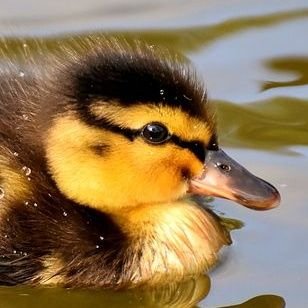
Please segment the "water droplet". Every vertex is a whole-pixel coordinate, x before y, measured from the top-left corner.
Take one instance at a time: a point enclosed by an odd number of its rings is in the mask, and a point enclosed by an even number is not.
[[[101,236],[99,237],[102,242],[104,239],[104,238],[105,237]]]
[[[25,75],[26,74],[22,71],[20,71],[19,74],[20,77],[24,77]]]
[[[63,214],[63,216],[67,217],[68,216],[67,212],[64,211]]]
[[[97,250],[98,249],[101,247],[98,245],[95,246]]]
[[[6,234],[5,233],[4,238],[8,238],[8,235]]]
[[[164,90],[162,88],[160,91],[160,95],[164,95]]]
[[[183,97],[189,101],[192,101],[192,98],[189,97],[184,94],[183,93]]]
[[[14,152],[13,154],[16,158],[17,157],[19,156],[18,152]]]
[[[28,119],[29,121],[29,116],[25,114],[24,115],[23,113],[22,118],[27,121]]]
[[[13,250],[13,254],[16,254],[18,252],[15,250]]]
[[[26,256],[29,254],[27,252],[23,252],[23,255]]]
[[[26,206],[29,205],[29,201],[25,201],[24,203]]]
[[[33,204],[34,207],[37,207],[38,205],[35,201]]]
[[[26,176],[29,176],[31,173],[31,169],[29,167],[25,166],[23,166],[22,169]]]
[[[5,192],[3,188],[1,186],[0,189],[0,199],[1,199],[5,196]]]

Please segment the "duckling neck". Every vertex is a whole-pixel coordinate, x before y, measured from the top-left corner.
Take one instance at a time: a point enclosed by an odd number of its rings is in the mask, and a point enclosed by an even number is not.
[[[198,275],[208,269],[217,260],[217,253],[222,246],[230,243],[230,239],[228,234],[221,224],[219,218],[208,210],[202,208],[191,200],[188,199],[168,204],[162,204],[143,206],[125,213],[114,218],[129,239],[131,243],[127,253],[128,260],[134,260],[130,266],[130,271],[129,278],[132,283],[136,284],[140,283],[157,284],[168,281],[182,280],[184,277]]]

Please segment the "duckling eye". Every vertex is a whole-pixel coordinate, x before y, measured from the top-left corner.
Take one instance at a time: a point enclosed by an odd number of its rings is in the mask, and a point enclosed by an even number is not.
[[[171,135],[169,134],[168,130],[164,125],[160,123],[152,122],[153,123],[146,124],[143,128],[141,132],[141,136],[148,142],[154,144],[160,144],[165,142],[170,139]]]

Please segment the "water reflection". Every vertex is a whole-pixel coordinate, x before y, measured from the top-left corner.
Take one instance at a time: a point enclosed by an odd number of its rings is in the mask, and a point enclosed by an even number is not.
[[[267,81],[262,86],[262,90],[266,90],[274,88],[281,87],[299,86],[308,84],[308,57],[287,57],[283,58],[279,58],[270,60],[265,63],[267,67],[276,71],[284,73],[284,72],[297,74],[294,80],[281,82]]]
[[[200,276],[198,279],[179,284],[170,285],[162,289],[158,289],[150,291],[128,292],[118,292],[91,290],[67,290],[59,288],[47,288],[33,289],[24,287],[8,288],[0,288],[0,295],[1,307],[6,308],[39,308],[43,307],[48,308],[63,308],[72,307],[76,308],[109,307],[114,308],[129,307],[152,308],[156,307],[185,308],[195,307],[208,293],[210,289],[210,281],[208,276]],[[282,297],[275,295],[260,295],[248,300],[243,303],[229,306],[217,307],[218,308],[285,308],[285,301]]]
[[[65,308],[69,307],[80,308],[99,308],[108,307],[112,308],[133,307],[152,308],[156,307],[165,308],[186,308],[195,307],[200,301],[206,297],[210,289],[210,278],[206,275],[181,283],[173,284],[160,288],[144,291],[137,291],[117,292],[102,290],[70,290],[59,288],[54,288],[4,287],[0,287],[0,297],[1,307],[6,308],[55,308]],[[285,302],[282,297],[275,295],[261,295],[250,299],[240,304],[230,306],[216,307],[219,308],[285,308]]]
[[[255,297],[248,300],[243,303],[235,305],[229,306],[219,307],[222,308],[284,308],[286,305],[285,301],[282,297],[275,295],[261,295],[256,297]]]
[[[193,307],[203,299],[208,293],[210,289],[210,281],[208,276],[200,276],[199,278],[190,280],[179,284],[173,284],[160,288],[144,291],[139,291],[117,292],[97,290],[69,290],[58,288],[30,288],[26,287],[4,288],[0,288],[0,299],[1,307],[6,308],[55,308],[64,308],[71,307],[78,308],[109,307],[113,308],[128,307],[141,307],[146,308],[163,307],[185,308]]]
[[[243,31],[260,27],[269,27],[281,23],[303,18],[308,17],[308,9],[302,9],[265,15],[244,17],[227,20],[223,22],[215,24],[197,27],[184,28],[168,30],[126,31],[108,31],[110,36],[120,35],[129,41],[137,39],[144,41],[150,44],[157,44],[166,46],[174,50],[180,51],[184,53],[190,53],[195,52],[201,48],[216,41]],[[39,39],[23,38],[23,44],[21,44],[20,38],[0,38],[0,56],[17,53],[23,51],[20,45],[25,45],[35,51],[43,54],[47,51],[49,52],[55,49],[60,45],[69,45],[74,44],[72,40],[66,38],[66,36],[48,37],[44,39]],[[98,32],[96,35],[98,39],[103,39],[107,36],[105,32],[103,35]],[[87,35],[82,35],[81,40],[87,37]],[[80,35],[72,35],[77,37]]]
[[[293,145],[308,145],[308,100],[304,100],[290,97],[278,97],[267,100],[254,102],[249,104],[240,105],[222,101],[216,101],[218,108],[218,114],[220,129],[220,141],[225,145],[235,147],[241,147],[272,150],[279,148],[285,148],[285,153],[293,153],[287,147]]]

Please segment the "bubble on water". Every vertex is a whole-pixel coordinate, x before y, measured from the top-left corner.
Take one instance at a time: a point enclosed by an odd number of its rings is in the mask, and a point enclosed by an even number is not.
[[[3,188],[1,186],[0,189],[0,199],[1,199],[5,196],[5,192]]]
[[[68,216],[67,212],[64,211],[63,214],[63,216],[67,217]]]
[[[22,170],[25,174],[27,176],[29,176],[31,173],[31,169],[29,167],[25,166],[24,167],[23,165]]]

